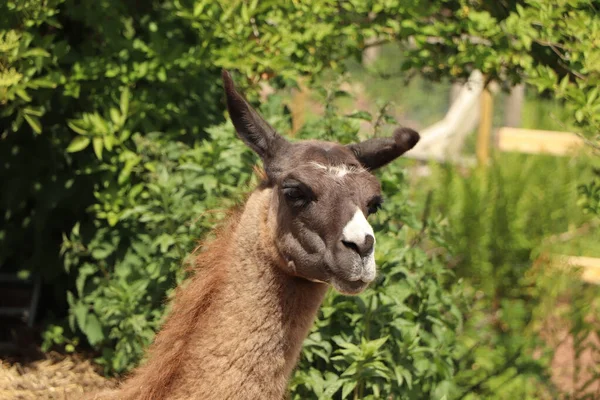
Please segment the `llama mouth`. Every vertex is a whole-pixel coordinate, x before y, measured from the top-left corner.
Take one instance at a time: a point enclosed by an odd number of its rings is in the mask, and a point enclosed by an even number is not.
[[[337,276],[331,278],[331,285],[339,292],[343,294],[352,295],[356,295],[360,293],[365,290],[371,281],[367,281],[362,279],[352,280],[342,278]]]
[[[348,267],[336,270],[332,268],[327,268],[329,279],[328,278],[329,283],[334,289],[343,294],[352,295],[356,295],[361,293],[368,287],[370,283],[374,281],[376,276],[376,266],[373,257],[371,256],[361,262],[353,262],[352,267]]]

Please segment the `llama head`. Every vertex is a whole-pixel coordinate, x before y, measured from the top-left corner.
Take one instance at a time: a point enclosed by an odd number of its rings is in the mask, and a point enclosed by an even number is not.
[[[388,163],[412,148],[419,141],[419,134],[408,128],[397,129],[392,138],[374,138],[357,144],[345,145],[322,141],[302,141],[291,143],[277,133],[245,100],[236,90],[229,74],[223,70],[223,78],[230,117],[240,137],[262,160],[272,194],[268,217],[272,222],[274,243],[284,262],[287,272],[309,280],[331,284],[338,291],[348,294],[359,294],[377,276],[374,258],[375,235],[367,217],[377,211],[382,202],[380,182],[369,172]]]

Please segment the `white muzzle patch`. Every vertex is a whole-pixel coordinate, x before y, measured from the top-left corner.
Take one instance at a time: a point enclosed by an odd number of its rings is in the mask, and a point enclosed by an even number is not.
[[[367,235],[371,235],[375,241],[374,230],[367,220],[363,212],[357,207],[352,219],[344,226],[342,233],[342,240],[348,242],[354,243],[359,247],[365,243]],[[363,266],[360,279],[364,281],[371,281],[375,279],[376,275],[376,267],[374,257],[374,253],[375,245],[373,245],[373,250],[367,256],[362,258]]]

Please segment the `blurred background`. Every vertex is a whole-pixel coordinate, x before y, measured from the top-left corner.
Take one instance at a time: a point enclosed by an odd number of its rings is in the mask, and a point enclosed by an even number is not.
[[[237,138],[226,116],[220,71],[228,68],[243,93],[282,134],[295,139],[317,138],[345,143],[391,133],[399,124],[421,131],[421,143],[404,158],[378,172],[387,201],[372,223],[378,235],[379,280],[362,295],[350,298],[329,292],[290,384],[292,399],[600,399],[600,1],[590,0],[433,0],[351,0],[347,1],[213,0],[3,0],[0,9],[0,399],[76,399],[86,390],[111,386],[138,362],[160,326],[172,288],[184,279],[188,253],[257,182],[251,166],[259,161]]]

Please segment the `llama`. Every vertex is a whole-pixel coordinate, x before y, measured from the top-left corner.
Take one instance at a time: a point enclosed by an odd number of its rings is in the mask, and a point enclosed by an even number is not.
[[[264,180],[248,199],[243,209],[231,217],[228,224],[197,258],[193,276],[176,291],[171,313],[150,348],[147,360],[117,390],[93,397],[97,399],[182,399],[281,399],[285,397],[288,380],[300,354],[301,348],[329,285],[343,294],[353,295],[362,292],[376,276],[374,256],[375,235],[366,217],[376,211],[382,202],[380,182],[369,172],[390,162],[413,147],[420,138],[415,131],[405,128],[397,129],[392,138],[374,138],[357,144],[345,145],[322,141],[306,141],[290,142],[278,134],[245,100],[236,90],[229,73],[222,73],[229,113],[238,135],[263,161]]]

